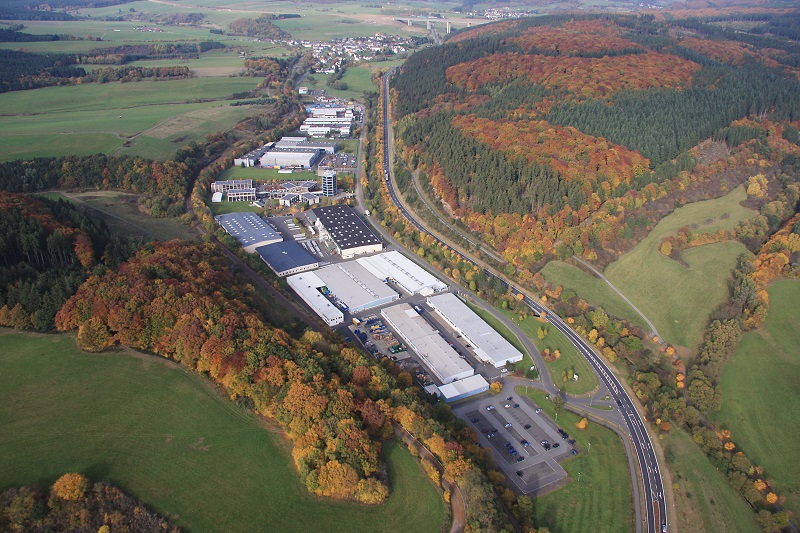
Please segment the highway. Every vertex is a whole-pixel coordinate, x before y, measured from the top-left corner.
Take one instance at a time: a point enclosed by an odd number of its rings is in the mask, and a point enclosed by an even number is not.
[[[525,304],[537,314],[542,315],[569,339],[590,364],[618,406],[634,448],[639,463],[646,510],[646,532],[651,533],[667,532],[668,518],[661,471],[649,435],[642,419],[633,402],[617,378],[584,340],[563,322],[555,313],[498,277],[501,282],[515,295],[522,294]],[[393,67],[382,78],[383,106],[383,172],[390,198],[399,210],[416,229],[431,236],[443,246],[450,246],[424,227],[405,207],[395,191],[391,177],[390,122],[388,99],[388,89],[389,79],[396,71],[398,67]],[[476,266],[480,266],[470,258],[453,249],[462,259]],[[497,277],[491,271],[484,269],[486,276]],[[635,505],[639,507],[639,502],[635,500]]]

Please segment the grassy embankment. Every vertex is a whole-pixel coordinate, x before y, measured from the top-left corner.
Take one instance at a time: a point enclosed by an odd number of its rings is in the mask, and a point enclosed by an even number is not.
[[[23,335],[0,329],[0,450],[0,490],[29,483],[49,484],[66,471],[79,471],[94,479],[110,480],[189,531],[315,531],[440,531],[445,503],[402,444],[389,443],[383,448],[393,485],[389,501],[378,508],[315,498],[301,484],[292,465],[289,446],[276,429],[247,414],[218,394],[204,378],[162,359],[127,352],[102,355],[81,354],[70,336]]]
[[[755,516],[746,502],[729,484],[722,473],[714,467],[688,435],[679,429],[673,429],[662,441],[669,471],[673,482],[673,493],[675,500],[675,512],[672,518],[677,519],[677,531],[732,532],[756,532],[760,530],[755,521]]]
[[[786,498],[785,509],[800,513],[800,449],[797,445],[800,440],[800,427],[797,423],[797,414],[800,409],[800,350],[800,281],[783,280],[773,284],[769,290],[770,309],[763,328],[745,335],[733,360],[724,369],[720,384],[723,394],[723,407],[714,417],[714,422],[732,430],[733,439],[755,464],[763,466],[768,477],[774,480],[776,492]]]
[[[564,460],[561,464],[570,476],[571,482],[563,488],[534,500],[537,527],[546,526],[554,533],[606,533],[628,532],[633,529],[632,489],[626,454],[618,436],[612,431],[592,422],[582,431],[575,426],[581,417],[562,409],[558,416],[558,424],[575,440],[581,453],[577,456]],[[545,393],[530,387],[528,395],[550,418],[555,418],[555,410],[552,402],[545,399]],[[518,387],[516,393],[526,395],[526,388]],[[589,442],[592,449],[587,453]]]
[[[733,241],[702,246],[684,251],[683,258],[690,267],[685,267],[660,253],[658,248],[663,238],[674,234],[683,226],[696,227],[695,232],[710,232],[734,229],[740,221],[752,217],[756,212],[738,205],[746,196],[742,186],[722,197],[681,207],[660,221],[647,237],[632,250],[606,268],[605,275],[618,288],[651,320],[666,341],[676,345],[694,349],[700,341],[710,313],[727,299],[729,274],[736,264],[737,257],[748,252],[742,244]]]

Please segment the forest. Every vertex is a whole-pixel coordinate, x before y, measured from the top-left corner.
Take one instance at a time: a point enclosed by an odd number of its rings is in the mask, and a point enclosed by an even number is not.
[[[795,44],[778,35],[720,32],[717,25],[695,20],[660,22],[649,16],[570,16],[562,15],[501,22],[458,32],[435,50],[424,50],[408,59],[391,86],[401,156],[411,170],[419,169],[424,182],[430,183],[444,208],[500,252],[518,268],[536,270],[549,258],[577,254],[604,264],[629,248],[643,229],[691,197],[718,195],[735,182],[743,183],[754,156],[776,169],[795,148],[778,142],[784,131],[793,132],[800,117],[800,82],[792,65],[777,60],[795,53]],[[711,138],[724,146],[728,157],[710,161],[698,146]],[[647,220],[628,216],[636,208]]]

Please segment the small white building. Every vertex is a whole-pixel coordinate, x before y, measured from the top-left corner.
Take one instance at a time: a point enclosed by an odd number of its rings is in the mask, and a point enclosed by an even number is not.
[[[478,374],[438,387],[438,391],[446,403],[453,402],[476,395],[489,390],[489,384],[483,376],[479,374]]]

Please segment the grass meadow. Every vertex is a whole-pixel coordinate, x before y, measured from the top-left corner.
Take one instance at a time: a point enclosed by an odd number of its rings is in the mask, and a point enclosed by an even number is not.
[[[551,493],[534,499],[535,521],[537,527],[545,526],[553,533],[626,533],[632,531],[634,519],[631,482],[627,458],[621,440],[613,431],[592,422],[582,431],[577,429],[575,425],[581,417],[562,409],[558,416],[558,424],[575,440],[581,453],[560,463],[572,479],[568,485]],[[545,399],[545,393],[531,387],[527,394],[551,418],[555,419],[555,410],[552,402]],[[526,395],[526,388],[518,387],[516,393]],[[592,449],[587,453],[589,442]]]
[[[731,430],[733,439],[755,464],[764,466],[766,476],[773,479],[776,493],[787,498],[784,508],[796,513],[800,512],[800,449],[797,444],[800,440],[800,427],[797,423],[797,414],[800,409],[800,350],[800,280],[785,280],[774,283],[769,289],[770,306],[766,322],[762,328],[744,335],[735,357],[724,369],[720,384],[723,394],[723,407],[714,417],[716,423]]]
[[[677,520],[676,531],[693,531],[743,533],[755,533],[761,531],[755,521],[755,515],[743,497],[730,486],[724,475],[711,464],[689,435],[674,426],[672,431],[662,439],[661,444],[665,451],[665,455],[673,486],[673,493],[676,511],[672,517]]]
[[[740,221],[752,217],[756,212],[738,205],[746,196],[742,186],[717,199],[689,204],[678,209],[660,221],[645,239],[632,250],[606,268],[605,275],[618,288],[651,320],[667,342],[693,350],[700,341],[710,313],[728,297],[728,283],[730,272],[735,266],[739,256],[747,252],[743,245],[733,241],[707,245],[689,249],[682,254],[688,268],[661,254],[658,249],[663,238],[674,234],[683,226],[696,226],[696,232],[712,232],[722,229],[734,229]]]
[[[591,304],[602,308],[611,315],[625,319],[634,324],[647,329],[647,323],[604,281],[591,275],[575,265],[561,261],[550,261],[541,272],[547,281],[555,286],[560,285],[566,290],[572,290],[579,296]]]
[[[317,498],[308,493],[294,470],[289,445],[279,430],[246,413],[218,393],[205,378],[157,357],[125,352],[96,355],[79,352],[71,335],[23,335],[4,329],[0,331],[0,445],[0,490],[25,484],[49,485],[65,472],[81,472],[96,480],[109,480],[188,531],[440,531],[444,518],[444,501],[436,488],[426,477],[404,446],[389,441],[383,451],[392,481],[392,494],[385,505],[372,507]]]
[[[247,116],[265,111],[268,106],[248,106],[232,107],[223,99],[233,93],[252,89],[259,80],[249,78],[205,77],[184,80],[97,84],[78,86],[52,87],[0,94],[0,158],[4,160],[48,156],[61,156],[72,153],[82,155],[101,152],[118,155],[140,155],[155,159],[167,159],[178,149],[191,141],[201,140],[207,133],[227,130]]]

